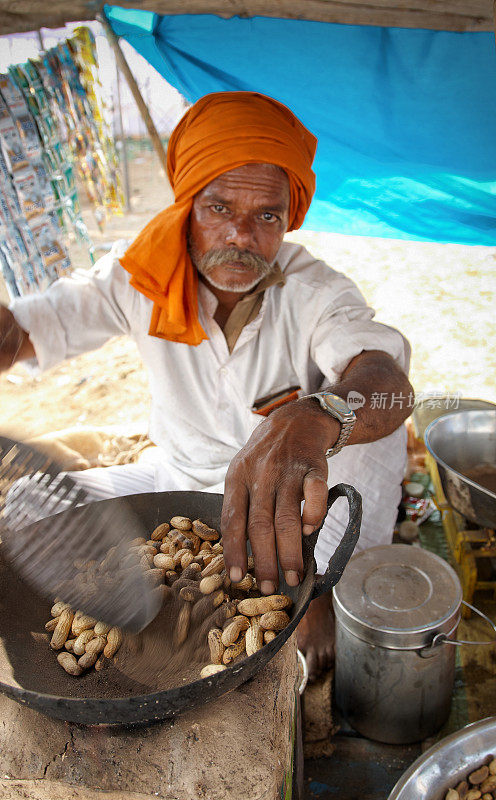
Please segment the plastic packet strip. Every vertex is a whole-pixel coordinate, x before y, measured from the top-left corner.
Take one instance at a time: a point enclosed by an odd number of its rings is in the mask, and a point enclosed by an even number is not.
[[[0,272],[4,280],[10,300],[14,300],[16,297],[20,296],[20,292],[17,286],[14,273],[7,260],[0,245]]]
[[[29,165],[28,159],[23,147],[15,122],[9,112],[7,107],[2,98],[0,98],[0,139],[3,155],[9,170],[12,173],[19,169],[22,169]]]
[[[46,210],[41,190],[36,173],[32,166],[28,166],[23,169],[16,172],[13,177],[14,184],[22,211],[27,220],[34,216],[41,214]]]

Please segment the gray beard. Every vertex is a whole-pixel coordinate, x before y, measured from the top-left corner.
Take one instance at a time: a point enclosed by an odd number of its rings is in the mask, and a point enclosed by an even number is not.
[[[212,249],[200,256],[194,245],[189,241],[189,252],[193,264],[201,275],[207,279],[212,286],[223,291],[248,291],[256,286],[262,279],[272,272],[273,266],[263,257],[246,250],[242,250],[232,246],[224,249]],[[256,277],[247,283],[242,283],[242,275],[233,276],[232,280],[220,281],[212,279],[211,274],[216,266],[234,263],[240,264],[256,272]]]

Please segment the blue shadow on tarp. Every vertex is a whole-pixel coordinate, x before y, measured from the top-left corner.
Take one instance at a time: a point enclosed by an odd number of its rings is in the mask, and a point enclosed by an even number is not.
[[[359,26],[258,17],[225,19],[212,15],[161,15],[107,5],[104,10],[116,34],[123,37],[192,103],[205,94],[225,90],[258,90],[286,104],[320,140],[316,158],[317,192],[304,224],[307,229],[333,231],[347,234],[490,245],[496,244],[496,57],[493,34]]]

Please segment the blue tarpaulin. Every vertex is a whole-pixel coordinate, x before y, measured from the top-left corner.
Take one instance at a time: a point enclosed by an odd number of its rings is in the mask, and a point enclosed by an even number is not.
[[[490,245],[496,244],[496,54],[493,34],[359,26],[260,17],[223,19],[213,15],[159,16],[153,13],[105,6],[106,14],[116,34],[124,38],[191,102],[210,92],[226,90],[254,90],[270,95],[288,106],[319,139],[316,161],[317,191],[305,224],[305,228],[359,235]]]

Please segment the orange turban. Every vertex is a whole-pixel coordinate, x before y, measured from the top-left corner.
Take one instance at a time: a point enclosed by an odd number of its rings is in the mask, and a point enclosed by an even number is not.
[[[195,345],[207,337],[198,320],[197,273],[187,251],[188,221],[195,195],[221,174],[249,163],[270,163],[281,167],[288,175],[290,190],[289,230],[300,228],[315,190],[315,177],[311,167],[316,148],[317,140],[285,106],[266,96],[251,92],[224,92],[206,95],[188,110],[171,135],[167,155],[167,173],[175,195],[175,202],[155,217],[138,236],[119,261],[131,275],[130,285],[154,301],[149,334],[170,340]]]

